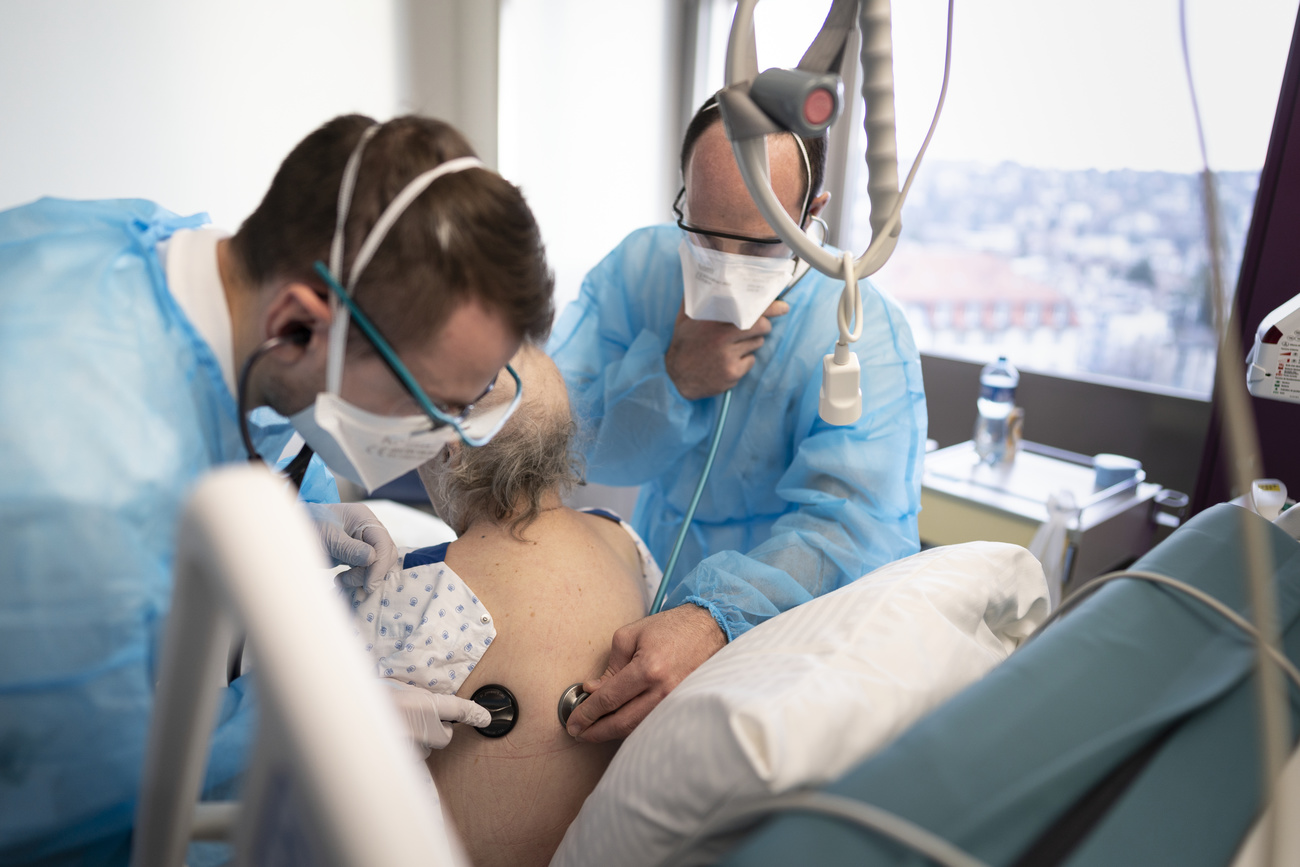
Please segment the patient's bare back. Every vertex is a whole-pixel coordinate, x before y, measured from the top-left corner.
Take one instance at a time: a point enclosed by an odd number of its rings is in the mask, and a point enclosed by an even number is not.
[[[496,683],[508,688],[520,704],[516,725],[506,736],[490,740],[467,728],[457,732],[448,748],[434,751],[428,762],[444,803],[476,865],[546,864],[616,750],[617,744],[583,744],[569,737],[561,727],[555,710],[562,691],[571,684],[600,675],[605,667],[614,630],[645,615],[646,601],[640,562],[631,540],[616,522],[560,507],[544,511],[524,533],[526,541],[515,539],[506,528],[476,523],[448,548],[446,563],[470,586],[495,622],[497,637],[456,694],[467,699],[482,685]]]

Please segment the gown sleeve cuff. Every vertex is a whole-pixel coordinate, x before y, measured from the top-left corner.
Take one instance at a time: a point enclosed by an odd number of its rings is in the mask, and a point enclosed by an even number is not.
[[[747,630],[749,624],[743,621],[735,622],[728,620],[719,607],[713,602],[698,596],[689,596],[681,604],[693,604],[705,609],[709,612],[729,642]]]

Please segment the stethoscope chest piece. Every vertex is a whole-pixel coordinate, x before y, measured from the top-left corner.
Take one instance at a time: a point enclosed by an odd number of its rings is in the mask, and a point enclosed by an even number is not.
[[[491,738],[501,737],[511,731],[518,719],[519,713],[517,700],[509,690],[502,686],[491,683],[480,688],[473,693],[471,700],[488,710],[493,720],[487,726],[475,729],[480,735]]]
[[[589,693],[583,691],[581,682],[570,685],[562,694],[557,709],[558,716],[562,726],[567,728],[568,719],[575,708],[589,697]]]

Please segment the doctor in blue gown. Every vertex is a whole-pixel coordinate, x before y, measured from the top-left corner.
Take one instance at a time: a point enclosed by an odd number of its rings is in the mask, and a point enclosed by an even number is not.
[[[723,392],[733,389],[729,418],[662,612],[618,632],[607,673],[585,687],[593,693],[570,717],[570,732],[590,741],[624,737],[680,680],[722,645],[784,610],[842,586],[874,568],[917,551],[920,480],[927,421],[919,355],[898,305],[863,280],[864,329],[853,348],[861,363],[862,417],[850,426],[834,427],[817,417],[822,361],[837,339],[836,310],[844,283],[811,270],[793,282],[753,325],[692,319],[684,307],[684,277],[727,293],[773,284],[768,300],[785,286],[796,264],[755,208],[741,179],[717,111],[710,103],[697,114],[684,137],[682,166],[685,185],[679,222],[635,231],[586,276],[579,298],[564,311],[547,346],[568,381],[577,414],[592,428],[585,454],[590,481],[641,488],[633,522],[662,566],[668,557],[705,463]],[[773,188],[795,221],[807,226],[830,197],[820,194],[826,138],[798,140],[788,134],[768,137]],[[780,260],[785,276],[771,284],[772,260]]]
[[[421,171],[472,152],[459,134],[440,122],[405,117],[379,127],[365,117],[338,118],[313,133],[287,158],[261,206],[233,237],[143,200],[80,202],[45,199],[0,214],[0,864],[125,864],[154,688],[180,510],[195,479],[219,464],[247,460],[237,409],[238,370],[252,357],[247,389],[252,444],[269,462],[280,463],[286,444],[325,386],[326,352],[335,311],[312,263],[328,260],[343,167],[364,134],[373,136],[360,166],[345,246],[348,262],[394,192]],[[551,320],[550,283],[531,216],[516,189],[488,171],[473,169],[437,180],[410,207],[418,216],[398,221],[354,291],[436,404],[453,409],[470,404],[495,377],[524,337],[543,335]],[[345,359],[341,399],[383,417],[419,412],[407,392],[363,340],[354,336]],[[229,783],[241,771],[252,730],[248,676],[228,689],[208,771],[207,787]],[[315,460],[302,483],[304,500],[337,501],[333,480]],[[470,224],[461,204],[469,197],[485,222],[435,246],[438,221]],[[514,220],[515,272],[496,270],[498,225]],[[371,542],[378,539],[345,506],[335,510],[336,524]],[[303,435],[328,457],[330,444],[306,428]],[[466,270],[493,285],[481,290],[464,284]],[[442,719],[478,717],[445,705]]]

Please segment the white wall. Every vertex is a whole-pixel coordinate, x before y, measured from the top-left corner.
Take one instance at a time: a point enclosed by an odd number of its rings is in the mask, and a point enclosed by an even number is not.
[[[677,183],[679,49],[675,0],[646,0],[637,3],[602,0],[501,0],[499,106],[499,165],[503,175],[521,186],[538,219],[556,277],[557,309],[576,296],[583,276],[632,229],[667,220]]]
[[[111,0],[0,0],[0,210],[47,194],[73,198],[144,197],[180,213],[208,211],[217,224],[233,229],[258,203],[282,157],[309,131],[336,114],[358,110],[381,119],[413,109],[429,110],[465,128],[489,162],[498,147],[501,173],[522,186],[538,217],[556,275],[559,306],[575,296],[582,276],[632,228],[667,219],[676,181],[678,57],[676,0],[610,3],[605,0],[501,0],[499,45],[493,46],[494,0]],[[500,46],[499,84],[477,58],[490,59]],[[495,83],[500,99],[494,111],[488,98]]]
[[[225,0],[218,2],[151,0],[0,0],[0,209],[49,195],[77,198],[145,197],[183,214],[207,210],[217,224],[233,229],[257,205],[281,159],[296,142],[326,119],[357,110],[386,120],[406,102],[405,45],[400,38],[404,7],[399,0]]]

